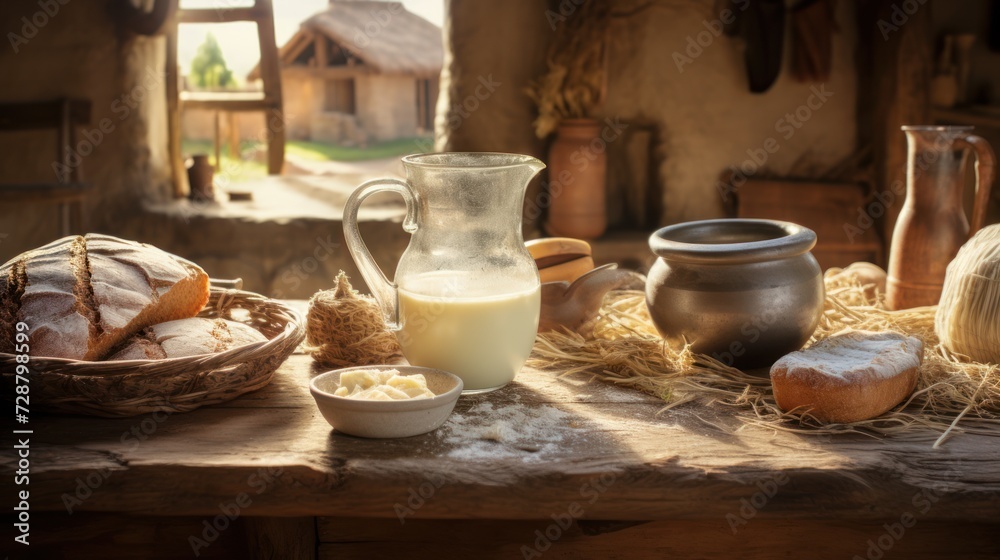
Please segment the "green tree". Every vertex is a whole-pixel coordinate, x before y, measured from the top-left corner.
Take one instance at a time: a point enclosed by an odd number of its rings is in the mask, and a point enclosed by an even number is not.
[[[228,69],[221,50],[215,37],[212,33],[208,33],[205,40],[198,48],[197,54],[192,61],[190,74],[196,86],[202,88],[223,88],[236,86],[232,72]]]

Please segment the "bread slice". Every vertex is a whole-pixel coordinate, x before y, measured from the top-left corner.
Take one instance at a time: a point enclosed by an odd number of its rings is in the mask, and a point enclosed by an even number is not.
[[[203,308],[209,297],[209,280],[205,271],[152,246],[97,234],[63,238],[38,249],[24,253],[0,267],[0,315],[7,328],[21,320],[29,326],[30,355],[98,361],[123,341],[145,327],[157,323],[194,316]],[[13,339],[6,331],[0,342],[0,351],[13,352]]]
[[[861,421],[879,416],[897,405],[910,395],[916,386],[919,368],[923,357],[923,344],[919,339],[892,332],[849,331],[821,340],[810,347],[784,356],[772,366],[770,373],[775,400],[782,410],[789,411],[797,409],[827,423],[844,423]]]
[[[267,340],[265,336],[255,329],[245,324],[222,319],[189,318],[157,324],[147,328],[127,341],[109,360],[163,359],[216,353]]]

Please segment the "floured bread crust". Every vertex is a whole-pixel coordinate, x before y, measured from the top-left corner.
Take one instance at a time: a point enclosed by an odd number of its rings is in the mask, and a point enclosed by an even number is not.
[[[804,350],[791,353],[777,361],[771,368],[771,378],[775,399],[779,407],[786,411],[794,410],[811,415],[823,422],[843,423],[861,421],[879,416],[897,405],[910,395],[916,386],[918,370],[923,358],[923,344],[919,339],[892,332],[849,331],[829,337]]]
[[[99,234],[63,238],[38,249],[24,253],[0,267],[0,318],[4,319],[5,329],[21,320],[29,326],[30,353],[35,356],[57,357],[85,360],[99,360],[125,339],[149,325],[196,315],[209,299],[208,275],[198,267],[179,261],[171,255],[154,247]],[[13,351],[13,339],[6,330],[0,344],[0,351]]]
[[[66,238],[24,254],[0,269],[8,278],[8,287],[20,294],[4,304],[5,314],[14,323],[24,321],[29,327],[29,352],[33,355],[82,358],[88,351],[95,331],[92,322],[92,314],[80,297],[83,272],[80,267],[84,250],[82,238]],[[5,337],[5,353],[13,350],[13,340]]]

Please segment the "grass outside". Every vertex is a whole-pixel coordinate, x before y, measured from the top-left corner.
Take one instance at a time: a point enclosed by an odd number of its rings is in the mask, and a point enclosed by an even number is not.
[[[372,144],[364,148],[341,146],[328,143],[309,141],[287,141],[285,154],[313,161],[329,161],[356,162],[396,157],[428,151],[431,140],[420,138],[407,138]],[[245,159],[237,159],[230,157],[228,145],[224,144],[221,150],[222,168],[215,162],[213,142],[209,140],[182,140],[182,152],[186,158],[196,154],[208,154],[210,162],[216,169],[216,177],[220,186],[261,178],[267,175],[267,168],[265,163],[266,145],[259,142],[241,141],[240,152]],[[256,155],[253,151],[259,151],[260,155]]]
[[[286,147],[287,154],[315,161],[330,161],[353,162],[389,158],[427,151],[431,140],[419,138],[406,138],[371,144],[365,147],[350,147],[311,141],[288,141]]]

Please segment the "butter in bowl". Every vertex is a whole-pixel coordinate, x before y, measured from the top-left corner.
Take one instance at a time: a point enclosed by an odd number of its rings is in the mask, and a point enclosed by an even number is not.
[[[415,436],[432,431],[442,425],[451,413],[463,389],[463,380],[451,373],[427,367],[382,365],[345,368],[320,374],[311,381],[310,389],[320,411],[331,426],[341,433],[368,438],[397,438]]]

